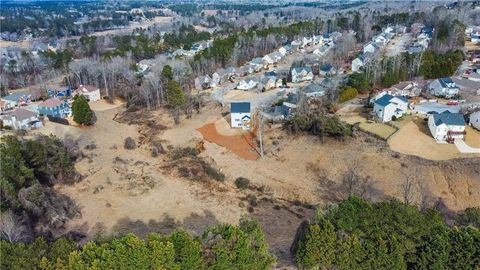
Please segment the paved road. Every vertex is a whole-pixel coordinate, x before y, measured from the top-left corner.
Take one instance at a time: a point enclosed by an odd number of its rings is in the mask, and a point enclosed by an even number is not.
[[[459,151],[462,153],[480,153],[480,148],[476,148],[468,146],[464,141],[465,140],[460,139],[456,139],[455,138],[454,143]]]

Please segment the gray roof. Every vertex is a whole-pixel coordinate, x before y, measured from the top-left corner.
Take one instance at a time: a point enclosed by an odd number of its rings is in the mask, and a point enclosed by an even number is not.
[[[323,86],[319,84],[313,83],[314,84],[310,84],[302,88],[302,92],[307,93],[320,93],[324,94],[325,90],[324,86]]]
[[[21,121],[37,116],[37,114],[31,111],[25,109],[19,108],[17,108],[10,114],[4,117],[11,119],[13,115],[14,117],[15,115],[16,120]]]
[[[293,70],[297,73],[300,73],[305,70],[307,73],[312,72],[312,69],[309,67],[295,67],[297,68],[293,68],[292,72]]]
[[[250,113],[250,102],[232,102],[231,105],[231,113]]]
[[[17,101],[22,98],[24,97],[28,97],[30,94],[27,92],[16,92],[9,95],[2,97],[2,99],[12,101]]]
[[[447,125],[465,126],[465,121],[462,113],[452,113],[444,112],[440,114],[432,114],[434,121],[435,125],[438,126],[442,124],[443,123]]]

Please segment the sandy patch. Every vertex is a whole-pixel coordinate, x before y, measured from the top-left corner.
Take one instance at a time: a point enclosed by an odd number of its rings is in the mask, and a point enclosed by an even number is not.
[[[247,160],[256,160],[259,156],[256,150],[256,147],[253,135],[250,133],[245,133],[241,135],[237,135],[229,136],[222,135],[217,131],[215,123],[210,123],[198,129],[197,129],[207,141],[217,144],[231,151],[240,157]]]

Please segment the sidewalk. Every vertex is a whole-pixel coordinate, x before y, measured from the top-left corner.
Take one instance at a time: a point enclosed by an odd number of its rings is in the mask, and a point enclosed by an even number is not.
[[[469,146],[461,139],[456,139],[455,138],[454,143],[459,151],[462,153],[480,153],[480,148],[474,148]]]

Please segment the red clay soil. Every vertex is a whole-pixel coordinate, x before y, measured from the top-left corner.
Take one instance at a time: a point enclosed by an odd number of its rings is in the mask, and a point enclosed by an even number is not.
[[[251,133],[246,133],[242,135],[230,136],[226,136],[219,134],[216,128],[214,123],[209,123],[197,129],[207,141],[217,144],[228,149],[239,156],[247,160],[258,160],[259,155],[255,149],[254,144],[255,146],[254,139]]]

